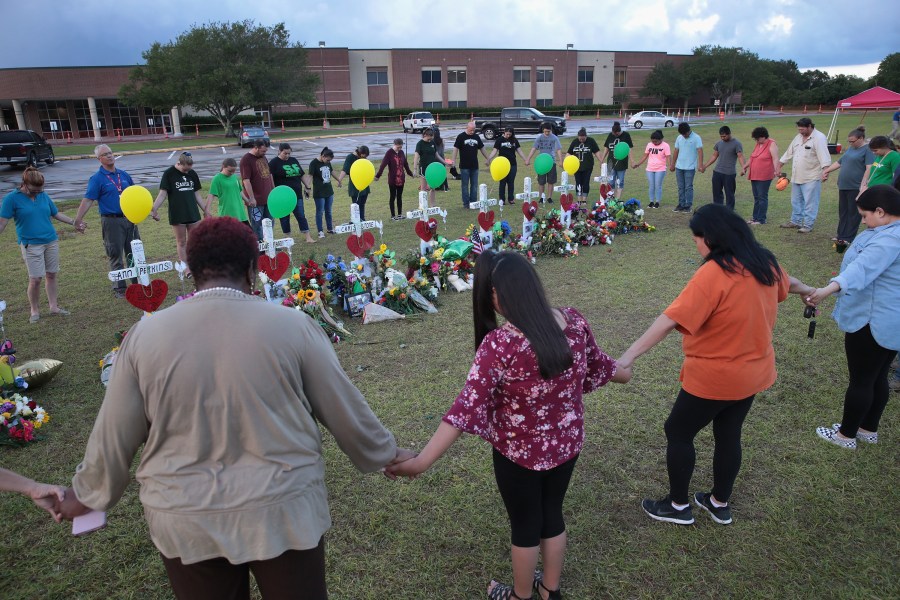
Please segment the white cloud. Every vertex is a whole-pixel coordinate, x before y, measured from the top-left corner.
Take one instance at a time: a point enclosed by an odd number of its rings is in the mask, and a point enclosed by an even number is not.
[[[680,19],[676,19],[675,24],[675,31],[682,37],[690,38],[700,35],[707,35],[713,31],[720,19],[719,14],[712,14],[704,18]]]
[[[786,35],[790,35],[794,25],[794,21],[789,17],[782,15],[774,15],[760,25],[759,30],[772,36]]]

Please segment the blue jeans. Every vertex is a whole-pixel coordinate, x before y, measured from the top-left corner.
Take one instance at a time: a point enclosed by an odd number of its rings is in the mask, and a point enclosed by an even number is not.
[[[462,197],[462,204],[468,209],[470,202],[477,201],[478,197],[477,193],[478,183],[478,169],[458,169],[461,177]]]
[[[507,176],[499,182],[499,200],[508,202],[509,203],[514,203],[515,197],[514,187],[517,170],[517,163],[511,163],[510,170]]]
[[[772,180],[751,180],[751,187],[754,199],[754,203],[752,217],[753,220],[761,224],[765,224],[767,219],[768,197],[768,193]]]
[[[323,198],[315,198],[314,201],[316,209],[315,222],[316,220],[317,229],[320,233],[323,231],[322,224],[322,217],[324,213],[326,223],[328,231],[333,231],[332,218],[332,207],[334,199],[334,194]]]
[[[804,184],[792,183],[791,198],[792,211],[791,222],[800,226],[812,229],[816,220],[820,202],[821,180],[818,179]]]
[[[299,224],[301,233],[309,233],[309,226],[305,215],[305,211],[302,197],[298,197],[297,205],[292,212]],[[290,214],[280,219],[281,228],[283,233],[287,234],[291,234],[291,225]]]
[[[723,204],[723,190],[724,192],[724,202],[728,208],[734,209],[735,205],[736,174],[725,174],[715,171],[712,173],[712,184],[713,202],[719,204]]]
[[[610,184],[613,188],[618,189],[624,188],[624,184],[626,171],[625,170],[619,171],[610,169]]]
[[[691,208],[693,201],[693,182],[696,170],[692,169],[682,169],[676,168],[676,179],[678,191],[678,206],[685,208]]]
[[[649,202],[660,202],[662,195],[662,190],[663,182],[667,171],[658,171],[656,172],[646,171],[649,187]]]

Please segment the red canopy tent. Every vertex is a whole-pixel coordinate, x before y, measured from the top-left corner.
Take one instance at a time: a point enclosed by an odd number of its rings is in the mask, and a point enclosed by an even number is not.
[[[900,108],[900,93],[895,92],[879,86],[876,86],[855,95],[839,101],[837,105],[828,135],[829,141],[834,132],[838,115],[841,110],[864,109],[867,111],[863,116],[863,120],[869,108]]]

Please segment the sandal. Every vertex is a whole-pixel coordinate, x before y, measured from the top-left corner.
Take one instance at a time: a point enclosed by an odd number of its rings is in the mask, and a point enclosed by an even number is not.
[[[553,590],[549,590],[543,583],[543,572],[536,570],[534,574],[533,589],[540,597],[540,588],[548,592],[548,596],[547,600],[562,600],[560,588]]]
[[[506,584],[500,583],[495,580],[491,582],[496,584],[495,586],[488,595],[488,600],[529,600],[530,596],[527,598],[523,598],[517,595],[514,590],[513,587]]]

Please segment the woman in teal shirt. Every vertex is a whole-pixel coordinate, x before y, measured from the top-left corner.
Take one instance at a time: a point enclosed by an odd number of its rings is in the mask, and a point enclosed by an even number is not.
[[[4,230],[10,218],[15,220],[17,237],[29,276],[27,294],[30,306],[30,322],[35,323],[40,319],[39,302],[41,280],[46,277],[46,290],[51,314],[66,315],[70,313],[57,305],[57,284],[56,275],[59,269],[59,247],[57,233],[50,220],[51,217],[64,223],[75,226],[77,232],[84,233],[85,224],[76,225],[73,218],[61,214],[49,196],[43,191],[44,177],[35,167],[28,167],[23,174],[21,183],[18,189],[11,192],[4,197],[0,206],[0,234]]]

